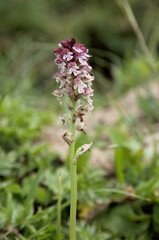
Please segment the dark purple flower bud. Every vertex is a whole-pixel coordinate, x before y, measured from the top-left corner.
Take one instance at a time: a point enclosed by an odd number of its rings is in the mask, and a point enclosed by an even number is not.
[[[56,48],[54,51],[54,52],[56,55],[60,55],[62,53],[62,49],[60,48]]]
[[[75,38],[72,38],[69,42],[72,47],[76,42]]]
[[[60,42],[61,46],[61,47],[65,48],[69,48],[69,45],[68,40],[63,40]]]

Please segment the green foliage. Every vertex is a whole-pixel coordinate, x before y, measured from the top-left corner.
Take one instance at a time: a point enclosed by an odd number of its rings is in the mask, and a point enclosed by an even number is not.
[[[42,139],[42,129],[44,126],[52,121],[52,112],[47,110],[43,111],[32,104],[28,102],[27,98],[15,97],[13,93],[12,95],[6,95],[0,105],[0,117],[1,121],[0,128],[0,177],[2,181],[0,185],[1,198],[0,203],[0,229],[4,229],[1,234],[3,238],[8,239],[56,239],[56,226],[54,223],[57,217],[57,210],[56,205],[58,193],[58,179],[59,171],[53,162],[57,155],[53,153],[49,153],[49,146]],[[95,195],[93,189],[103,185],[101,176],[103,172],[99,171],[94,172],[93,169],[89,169],[90,174],[84,173],[84,167],[83,169],[83,174],[79,174],[79,202],[92,204],[99,195],[97,192]],[[61,168],[62,184],[62,211],[65,212],[70,200],[70,189],[69,172],[65,166]],[[85,142],[85,140],[90,141],[89,137],[84,138],[79,136],[76,147]],[[89,158],[84,162],[85,166],[89,159]],[[88,191],[83,190],[87,187]],[[78,160],[83,162],[82,158]]]
[[[139,96],[138,100],[140,108],[142,109],[143,113],[145,116],[148,122],[153,123],[158,122],[159,115],[158,111],[155,110],[158,109],[159,105],[158,99],[155,98],[151,93],[151,92],[145,97],[141,97]]]
[[[79,222],[79,224],[77,228],[78,240],[86,239],[87,240],[102,239],[108,240],[110,235],[103,231],[98,230],[95,226],[96,225],[88,225],[83,222]]]
[[[121,206],[117,206],[112,209],[108,214],[106,220],[105,218],[105,223],[108,229],[110,229],[110,231],[114,233],[114,235],[118,234],[118,237],[120,237],[124,235],[127,238],[131,236],[135,236],[137,237],[131,239],[138,239],[137,236],[139,236],[148,230],[148,229],[150,222],[150,216],[149,216],[145,214],[139,209],[134,209],[130,206],[132,205],[124,204],[119,205]]]
[[[23,239],[32,239],[32,235],[36,232],[35,236],[39,233],[37,236],[43,235],[37,239],[44,239],[44,235],[50,236],[50,231],[52,236],[52,234],[54,227],[44,223],[46,214],[51,214],[51,219],[54,218],[53,213],[53,209],[51,206],[51,213],[49,208],[43,211],[39,205],[40,203],[44,204],[46,197],[46,192],[45,187],[38,186],[43,176],[43,171],[50,163],[54,155],[48,153],[48,144],[42,142],[39,134],[42,130],[43,126],[51,122],[52,118],[50,113],[46,110],[45,113],[31,104],[24,101],[23,97],[15,97],[6,95],[0,105],[0,118],[1,122],[0,127],[0,177],[2,181],[0,188],[1,193],[0,210],[0,228],[4,230],[2,236],[6,239],[16,239],[16,237]],[[37,209],[35,212],[35,206]]]
[[[145,239],[149,240],[158,235],[158,220],[159,204],[158,192],[159,186],[158,173],[159,169],[157,152],[150,152],[144,147],[142,139],[142,131],[139,139],[134,130],[130,129],[130,125],[122,118],[115,127],[106,127],[97,123],[95,127],[96,135],[95,146],[103,150],[109,145],[100,138],[103,133],[107,133],[111,143],[111,147],[115,153],[113,159],[116,166],[116,175],[107,178],[105,172],[99,168],[90,167],[91,152],[83,157],[78,159],[78,222],[77,227],[78,239],[86,239],[90,240],[95,238],[100,239],[116,240],[127,239],[138,240]],[[29,96],[22,99],[20,96],[16,96],[13,91],[12,95],[7,94],[3,99],[0,106],[0,118],[1,122],[0,127],[0,179],[1,177],[0,190],[1,195],[0,204],[0,226],[2,239],[38,239],[57,239],[57,203],[59,190],[58,185],[59,169],[56,161],[59,156],[57,153],[50,153],[48,144],[45,143],[43,139],[42,128],[52,121],[52,112],[46,109],[42,110],[34,104],[28,102]],[[61,185],[62,234],[63,238],[68,237],[68,227],[70,196],[70,182],[69,171],[66,163],[61,166],[62,186]],[[139,104],[143,104],[142,110],[144,114],[148,114],[151,109],[151,102],[156,101],[154,97],[150,97],[147,105],[147,99],[139,100]],[[83,133],[78,136],[76,147],[77,148],[82,144],[91,142],[93,140]],[[155,119],[158,119],[157,113],[154,112]],[[152,158],[152,161],[146,162],[147,158]],[[100,210],[100,203],[102,207]]]
[[[116,80],[115,89],[118,95],[119,94],[123,93],[133,87],[139,86],[138,85],[146,82],[151,79],[152,79],[153,75],[151,70],[146,59],[140,56],[141,57],[136,58],[132,58],[130,57],[126,58],[123,65],[118,67],[116,66],[114,66],[113,73]]]
[[[86,44],[93,56],[92,64],[96,78],[94,84],[96,88],[95,95],[95,103],[99,107],[108,105],[109,93],[116,96],[121,95],[134,87],[145,84],[148,92],[147,96],[138,96],[138,102],[143,118],[137,120],[137,116],[122,116],[115,126],[109,127],[97,122],[95,128],[95,139],[82,133],[77,137],[76,149],[83,144],[92,142],[95,147],[105,152],[105,157],[111,159],[115,165],[115,173],[90,166],[91,152],[86,153],[78,159],[78,193],[77,230],[78,240],[92,240],[96,239],[107,240],[142,240],[159,239],[159,183],[158,174],[159,170],[157,142],[155,139],[151,150],[144,143],[145,135],[143,129],[143,124],[151,134],[159,121],[158,99],[154,97],[149,88],[149,83],[154,77],[154,73],[150,68],[146,59],[141,54],[141,50],[127,21],[117,5],[118,1],[97,1],[49,0],[45,1],[39,0],[10,1],[0,0],[1,37],[0,58],[0,69],[1,75],[0,86],[0,239],[9,240],[57,240],[57,209],[59,168],[61,169],[62,183],[61,189],[62,229],[63,239],[68,239],[68,230],[70,195],[70,177],[67,163],[59,162],[60,154],[50,151],[50,147],[44,140],[43,128],[54,120],[54,115],[60,112],[59,106],[55,104],[54,98],[45,97],[44,93],[50,94],[56,83],[49,79],[54,72],[51,52],[60,40],[74,36],[79,41]],[[130,2],[153,56],[157,57],[157,52],[159,36],[158,27],[158,0],[153,1],[131,0]],[[106,155],[110,148],[114,155]],[[158,70],[158,61],[154,67]]]

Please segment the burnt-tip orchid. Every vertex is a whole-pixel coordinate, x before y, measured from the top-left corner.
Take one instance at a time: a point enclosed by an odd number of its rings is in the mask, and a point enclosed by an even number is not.
[[[55,61],[54,61],[58,68],[58,70],[53,77],[59,85],[59,89],[53,91],[53,95],[55,95],[61,106],[63,99],[67,101],[68,108],[70,111],[69,115],[65,114],[60,117],[63,123],[70,127],[70,130],[65,130],[62,137],[69,146],[69,156],[71,179],[71,196],[70,219],[70,240],[76,240],[76,218],[77,196],[77,174],[76,169],[77,161],[79,157],[90,149],[93,143],[85,144],[78,148],[75,154],[75,130],[80,131],[86,134],[86,127],[84,121],[84,116],[89,112],[93,111],[93,101],[91,97],[93,96],[92,81],[94,80],[94,76],[89,72],[93,69],[88,63],[89,58],[92,57],[88,53],[88,49],[82,44],[77,44],[73,37],[71,40],[65,40],[61,41],[58,45],[59,47],[54,50],[56,57]],[[63,98],[64,96],[67,98]]]

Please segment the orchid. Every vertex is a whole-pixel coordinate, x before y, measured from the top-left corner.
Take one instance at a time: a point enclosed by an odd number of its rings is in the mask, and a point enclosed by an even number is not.
[[[77,172],[76,167],[77,163],[77,159],[91,148],[92,143],[82,145],[75,153],[75,130],[83,132],[85,135],[87,129],[84,120],[84,116],[89,112],[93,111],[93,104],[92,95],[93,97],[92,81],[94,80],[94,76],[90,72],[92,69],[92,67],[88,65],[88,61],[91,56],[88,53],[88,49],[82,44],[78,44],[73,37],[71,40],[65,40],[61,41],[58,45],[59,47],[54,50],[56,57],[54,62],[57,66],[58,70],[53,77],[59,85],[59,89],[54,90],[53,93],[57,98],[60,104],[62,104],[63,97],[66,96],[67,98],[67,104],[70,111],[70,115],[64,115],[60,118],[64,124],[70,127],[70,130],[65,130],[62,136],[64,140],[69,146],[69,156],[71,179],[71,196],[70,219],[70,240],[76,240],[76,218],[77,196]]]

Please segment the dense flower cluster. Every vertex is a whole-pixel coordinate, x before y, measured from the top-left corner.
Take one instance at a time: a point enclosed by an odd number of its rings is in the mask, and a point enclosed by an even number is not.
[[[61,104],[61,98],[63,95],[67,95],[71,98],[77,101],[82,97],[83,98],[87,100],[87,106],[85,106],[85,110],[89,111],[93,109],[92,105],[92,101],[90,97],[93,95],[93,91],[91,87],[92,86],[92,82],[95,78],[89,73],[92,69],[88,64],[87,62],[90,56],[87,49],[85,48],[83,44],[77,44],[74,38],[70,39],[72,40],[64,40],[59,43],[59,48],[54,49],[54,52],[57,58],[54,60],[55,64],[57,64],[59,71],[53,76],[60,85],[59,89],[56,90],[52,93],[57,97]]]
[[[87,49],[81,44],[76,43],[75,39],[73,38],[70,40],[64,40],[59,43],[59,47],[54,50],[56,56],[55,63],[58,67],[58,72],[53,76],[60,85],[58,89],[52,92],[57,98],[61,105],[62,103],[61,98],[65,95],[69,97],[71,100],[76,101],[76,111],[75,113],[77,121],[77,130],[85,132],[85,126],[83,121],[83,117],[86,112],[90,112],[93,108],[93,102],[90,96],[93,96],[92,81],[94,80],[94,76],[91,75],[90,72],[93,69],[87,63],[90,56]]]

